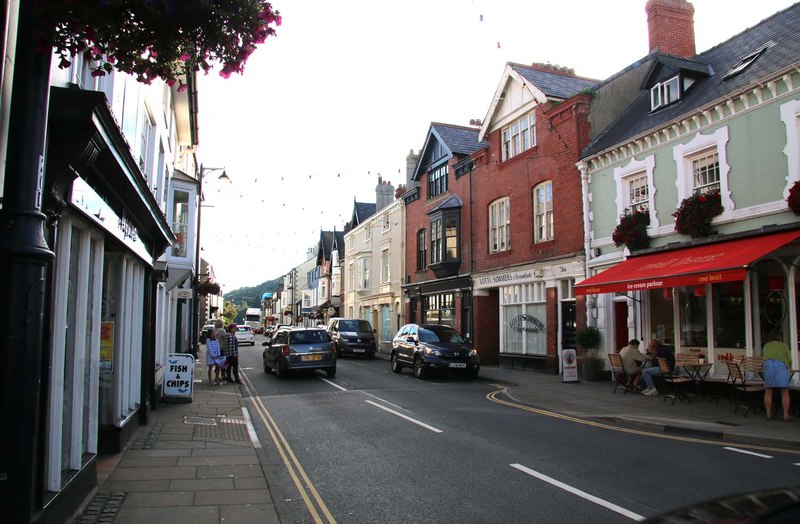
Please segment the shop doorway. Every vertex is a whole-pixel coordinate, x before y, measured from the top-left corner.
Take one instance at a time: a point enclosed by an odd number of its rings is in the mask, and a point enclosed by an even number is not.
[[[629,339],[628,326],[628,306],[627,302],[621,301],[613,302],[614,306],[614,348],[617,352],[628,344]]]

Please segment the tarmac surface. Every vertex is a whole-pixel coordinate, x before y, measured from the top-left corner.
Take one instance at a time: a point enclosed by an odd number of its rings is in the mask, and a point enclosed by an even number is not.
[[[121,454],[98,457],[98,486],[71,522],[82,523],[108,522],[162,524],[241,522],[285,523],[294,521],[281,501],[273,499],[274,474],[263,461],[264,450],[256,447],[249,435],[244,401],[239,385],[210,386],[206,379],[204,359],[196,363],[195,382],[192,403],[162,403]],[[615,427],[758,447],[800,450],[800,421],[767,420],[763,412],[750,411],[745,417],[741,408],[734,414],[734,404],[727,398],[698,396],[690,403],[684,400],[673,403],[663,395],[651,396],[623,392],[621,388],[613,395],[614,384],[609,381],[564,383],[561,376],[533,371],[483,366],[478,381],[496,385],[498,400],[520,405],[527,409],[572,417],[578,422],[597,423]]]

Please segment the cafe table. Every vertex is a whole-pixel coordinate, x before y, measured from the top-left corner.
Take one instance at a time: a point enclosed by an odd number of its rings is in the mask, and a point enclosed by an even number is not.
[[[693,383],[695,391],[695,395],[700,392],[701,386],[708,376],[710,371],[713,366],[713,362],[705,361],[701,362],[700,359],[692,359],[690,360],[681,360],[677,365],[682,368],[691,379]]]

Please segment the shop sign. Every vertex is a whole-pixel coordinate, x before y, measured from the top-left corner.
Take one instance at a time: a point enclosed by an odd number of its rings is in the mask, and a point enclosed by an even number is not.
[[[178,353],[171,353],[167,355],[167,361],[163,383],[163,397],[181,398],[191,401],[193,393],[193,377],[195,365],[194,357],[190,354]]]
[[[561,353],[562,369],[563,382],[577,382],[578,380],[577,357],[575,349],[563,349]]]
[[[532,315],[526,314],[520,314],[513,318],[510,324],[512,329],[517,332],[537,333],[541,333],[545,332],[545,326],[542,321]]]
[[[534,281],[534,271],[530,271],[516,272],[499,274],[480,277],[476,280],[475,285],[476,288],[489,287],[496,287],[504,285],[508,285],[525,281]]]

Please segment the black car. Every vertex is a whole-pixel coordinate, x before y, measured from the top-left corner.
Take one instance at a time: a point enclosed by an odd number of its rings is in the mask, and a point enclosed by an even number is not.
[[[373,358],[377,350],[375,332],[368,320],[343,318],[335,318],[330,321],[327,329],[329,334],[335,345],[338,357],[343,354],[360,355],[364,355],[369,358]]]
[[[327,332],[320,328],[297,328],[283,328],[276,330],[271,340],[262,344],[266,346],[262,354],[264,372],[269,374],[274,368],[279,379],[286,378],[291,371],[321,369],[326,371],[328,377],[334,377],[336,373],[336,353],[332,342]]]
[[[469,345],[456,330],[446,325],[430,324],[408,324],[400,328],[393,340],[390,360],[392,371],[399,374],[404,366],[412,367],[417,378],[423,378],[428,374],[436,372],[458,372],[472,379],[477,378],[480,368],[480,361],[476,350]]]

